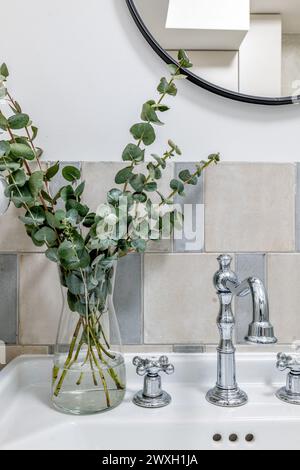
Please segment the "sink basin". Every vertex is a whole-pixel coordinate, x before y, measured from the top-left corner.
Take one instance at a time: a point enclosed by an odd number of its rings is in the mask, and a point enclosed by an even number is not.
[[[216,353],[190,355],[180,354],[169,354],[169,358],[175,366],[175,374],[171,376],[163,376],[164,389],[171,394],[173,401],[168,407],[155,410],[139,408],[132,404],[133,394],[142,387],[142,379],[135,374],[135,369],[131,364],[133,355],[126,355],[128,375],[128,389],[125,400],[118,408],[102,414],[77,417],[61,414],[53,409],[50,402],[50,383],[52,360],[51,356],[25,356],[18,358],[8,365],[0,374],[0,449],[23,450],[21,449],[48,450],[60,449],[119,450],[258,450],[300,450],[300,406],[284,404],[275,397],[276,390],[284,385],[285,374],[276,371],[276,353],[237,353],[237,370],[240,387],[249,395],[249,404],[243,407],[234,409],[224,409],[210,405],[205,398],[206,391],[216,382]],[[217,433],[222,439],[215,443],[213,438]],[[235,443],[229,440],[231,435],[236,435]],[[246,435],[248,439],[251,434],[251,442],[246,441]]]

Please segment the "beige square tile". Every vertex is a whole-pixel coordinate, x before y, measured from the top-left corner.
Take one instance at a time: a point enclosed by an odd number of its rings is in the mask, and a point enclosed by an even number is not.
[[[275,329],[275,333],[280,343],[291,343],[295,341],[300,341],[300,290],[299,286],[300,272],[300,254],[274,254],[268,256],[268,288],[270,307],[270,317]]]
[[[106,201],[106,196],[108,191],[113,188],[123,186],[119,186],[114,182],[116,173],[124,167],[128,166],[128,163],[102,162],[87,162],[82,164],[82,179],[86,181],[86,188],[83,199],[84,203],[88,205],[94,212],[100,204]],[[173,177],[173,165],[169,164],[164,172],[164,177],[158,182],[159,189],[166,197],[171,191],[169,187],[169,183]],[[158,242],[149,242],[148,251],[153,252],[170,252],[172,248],[172,240],[163,240]],[[147,169],[146,168],[147,163],[145,163],[136,168],[136,172],[146,173]],[[157,203],[160,202],[159,196],[154,193],[151,197],[153,201]]]
[[[20,282],[19,305],[19,340],[22,345],[42,345],[55,343],[62,305],[62,299],[57,268],[56,264],[51,262],[42,254],[31,254],[20,256]]]
[[[5,364],[0,364],[0,369],[11,362],[14,359],[20,356],[25,355],[47,355],[48,353],[48,347],[46,346],[6,346],[5,351],[6,358],[5,359]]]
[[[15,208],[14,204],[11,204],[6,214],[0,217],[0,252],[42,252],[46,249],[43,247],[38,247],[34,245],[31,239],[27,234],[23,223],[17,218],[21,215],[24,215],[24,210]]]
[[[240,251],[251,252],[255,251],[262,252],[278,252],[293,251],[295,247],[295,168],[293,164],[226,163],[210,169],[206,172],[205,191],[205,247],[208,252]]]
[[[84,203],[88,205],[92,211],[95,211],[99,205],[106,202],[106,198],[107,192],[113,188],[120,187],[114,182],[117,172],[128,165],[123,163],[107,162],[83,162],[82,167],[82,180],[86,181],[86,186],[83,198]]]
[[[145,343],[156,344],[214,343],[218,341],[216,322],[219,306],[218,300],[213,284],[213,274],[219,269],[215,254],[171,254],[167,255],[159,254],[149,254],[145,256],[144,277],[144,309],[145,313],[144,324]]]

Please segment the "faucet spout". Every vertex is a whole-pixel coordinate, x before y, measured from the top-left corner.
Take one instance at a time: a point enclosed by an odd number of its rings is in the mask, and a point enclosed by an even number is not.
[[[229,280],[226,281],[226,286],[234,296],[235,295],[241,298],[251,293],[253,309],[253,319],[249,327],[248,334],[245,339],[247,342],[257,344],[273,344],[277,342],[277,339],[274,334],[274,329],[270,322],[269,315],[269,306],[267,293],[263,282],[259,278],[253,277],[249,277],[249,278],[240,283]]]
[[[248,336],[245,338],[247,342],[258,344],[272,344],[277,343],[277,339],[274,334],[274,328],[270,322],[269,315],[269,307],[267,293],[264,284],[259,278],[251,277],[248,280],[248,282],[252,298],[253,308],[253,320],[249,327]]]

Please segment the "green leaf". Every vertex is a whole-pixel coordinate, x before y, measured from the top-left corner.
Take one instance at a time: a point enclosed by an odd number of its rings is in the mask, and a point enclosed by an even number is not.
[[[69,222],[72,226],[76,226],[78,221],[78,217],[79,215],[76,209],[70,209],[66,214],[66,218],[67,222]]]
[[[65,179],[70,182],[73,182],[80,179],[81,175],[81,173],[79,169],[73,166],[65,166],[62,171],[62,174]]]
[[[27,211],[25,216],[24,217],[20,216],[19,219],[26,225],[32,225],[34,226],[43,224],[45,220],[45,212],[42,207],[37,206],[31,208],[30,211],[31,212]]]
[[[166,106],[168,105],[160,104],[156,104],[152,106],[153,108],[154,109],[161,112],[165,112],[171,109],[169,108],[171,107]]]
[[[131,176],[132,174],[132,166],[124,168],[118,172],[115,178],[115,183],[118,184],[123,184],[127,182]]]
[[[19,187],[23,187],[25,184],[27,180],[26,174],[25,173],[23,169],[18,169],[17,171],[13,172],[10,178],[10,179],[13,185],[14,184]]]
[[[133,200],[139,202],[144,203],[148,200],[148,196],[144,193],[140,193],[136,192],[133,195]]]
[[[52,245],[56,242],[57,238],[57,234],[56,233],[52,228],[48,227],[43,227],[35,233],[35,239],[38,241],[46,243],[51,246]]]
[[[47,211],[45,215],[46,215],[46,219],[49,226],[53,228],[61,228],[61,227],[57,222],[55,216],[51,212]]]
[[[178,192],[179,195],[183,195],[184,193],[184,185],[181,181],[174,179],[173,179],[170,184],[171,189]]]
[[[10,152],[10,144],[8,142],[4,141],[0,141],[0,157],[5,156],[3,155],[8,155]]]
[[[156,138],[155,132],[153,126],[149,123],[138,123],[131,127],[130,131],[133,136],[136,140],[141,141],[147,146],[151,145],[155,140]]]
[[[151,182],[144,185],[144,190],[148,192],[153,192],[157,190],[157,183],[155,182]]]
[[[22,158],[28,160],[33,160],[35,159],[35,155],[32,149],[27,145],[23,143],[12,143],[11,146],[11,153],[14,157],[18,158]]]
[[[168,143],[171,148],[175,151],[177,155],[182,155],[182,153],[179,147],[171,140],[169,140]]]
[[[36,138],[38,134],[38,128],[35,126],[31,126],[32,134],[31,140],[34,141]]]
[[[144,104],[143,107],[141,115],[141,119],[144,121],[153,123],[157,125],[163,125],[163,124],[159,119],[156,112],[153,108],[154,107],[151,106],[156,105],[155,101],[151,100],[153,101],[149,101]]]
[[[193,64],[191,63],[189,58],[186,52],[182,49],[180,49],[178,53],[178,60],[180,64],[181,67],[185,68],[189,68],[193,67]]]
[[[72,273],[67,276],[66,277],[66,284],[70,292],[74,295],[83,295],[85,294],[85,290],[84,283],[81,277],[80,277],[73,273]]]
[[[0,171],[10,170],[11,171],[15,171],[22,167],[21,166],[20,162],[16,162],[7,157],[3,158],[0,158]]]
[[[154,158],[162,169],[165,169],[167,164],[166,165],[166,161],[162,158],[157,155],[154,154],[150,155]]]
[[[130,184],[135,191],[138,192],[142,192],[144,188],[144,186],[146,179],[145,175],[141,174],[134,174],[130,179]]]
[[[51,204],[55,203],[54,202],[50,195],[47,192],[43,190],[42,189],[41,194],[45,201],[49,202]]]
[[[57,174],[60,168],[60,166],[59,162],[56,162],[54,165],[47,169],[45,176],[46,180],[49,181]]]
[[[144,161],[144,159],[145,151],[141,150],[137,145],[133,144],[128,144],[124,150],[122,156],[123,161],[132,161],[136,163],[139,163]]]
[[[84,205],[73,199],[71,199],[67,201],[66,206],[67,211],[74,210],[76,210],[80,217],[84,218],[88,213],[89,211],[89,207],[86,205]]]
[[[32,173],[32,174],[29,179],[29,188],[32,195],[35,199],[39,194],[40,192],[43,187],[44,179],[44,175],[43,171],[39,171]]]
[[[26,182],[26,183],[23,187],[19,187],[16,189],[15,185],[9,187],[7,190],[11,192],[10,196],[12,201],[16,206],[17,207],[22,207],[23,204],[30,204],[34,202],[29,187],[28,182]]]
[[[173,64],[168,64],[169,72],[170,70],[171,75],[173,75],[173,76],[179,72],[179,70],[177,69],[179,69],[178,65],[176,65],[172,63]]]
[[[0,75],[1,75],[6,78],[8,78],[9,74],[8,68],[6,64],[4,63],[3,63],[0,68]]]
[[[191,178],[191,174],[189,170],[185,169],[187,170],[182,170],[179,174],[179,179],[180,177],[181,181],[186,182]]]
[[[164,76],[161,80],[159,85],[157,89],[160,94],[167,94],[172,96],[176,96],[177,94],[177,88],[175,84],[173,83],[169,83],[165,77]]]
[[[4,115],[3,115],[1,111],[0,112],[0,127],[2,130],[6,130],[8,126],[8,121]]]
[[[107,195],[107,200],[109,204],[115,205],[119,203],[119,201],[123,194],[122,191],[116,188],[114,188],[108,192]]]
[[[49,248],[45,253],[46,256],[50,261],[58,263],[59,260],[58,255],[58,249],[56,248]]]
[[[82,183],[78,185],[75,191],[75,196],[76,198],[80,198],[82,195],[84,191],[85,187],[85,182],[83,181]]]
[[[19,113],[10,117],[8,120],[9,127],[14,130],[17,130],[25,128],[28,124],[30,120],[29,116],[27,114]]]
[[[59,193],[60,196],[63,201],[66,202],[70,199],[75,198],[75,193],[72,187],[72,186],[69,185],[62,188],[61,189]]]

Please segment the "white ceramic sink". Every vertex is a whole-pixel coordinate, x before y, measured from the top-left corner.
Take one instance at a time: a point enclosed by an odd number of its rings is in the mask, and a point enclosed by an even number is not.
[[[24,356],[13,361],[0,374],[0,449],[47,449],[138,450],[202,450],[209,449],[216,450],[233,449],[254,450],[289,449],[300,450],[300,406],[284,404],[275,397],[275,391],[284,384],[286,374],[276,371],[276,354],[240,353],[237,357],[237,371],[240,385],[249,395],[249,404],[243,407],[234,409],[226,409],[215,407],[206,402],[205,397],[206,392],[216,381],[216,354],[177,355],[168,355],[175,366],[175,375],[163,378],[164,389],[172,395],[173,400],[171,405],[163,409],[153,410],[138,408],[131,401],[134,393],[142,387],[142,379],[135,375],[135,370],[131,363],[133,355],[126,355],[128,375],[128,390],[125,401],[116,409],[99,415],[77,417],[61,414],[51,407],[50,398],[51,357]],[[218,443],[213,441],[214,434],[222,434],[222,440]],[[244,437],[252,433],[255,439],[250,443],[246,442]],[[231,434],[238,435],[238,441],[233,443],[228,440]]]

